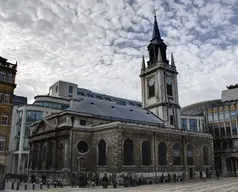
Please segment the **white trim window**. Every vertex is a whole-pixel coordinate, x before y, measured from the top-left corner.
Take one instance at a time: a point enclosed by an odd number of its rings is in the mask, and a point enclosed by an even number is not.
[[[8,125],[8,116],[4,115],[2,117],[2,125]]]
[[[6,141],[5,137],[1,136],[0,137],[0,152],[4,152],[5,150],[5,141]]]
[[[5,81],[5,77],[7,75],[3,72],[0,72],[0,81]]]
[[[9,73],[7,75],[7,82],[12,83],[13,81],[13,74]]]
[[[9,94],[5,94],[4,97],[4,101],[5,103],[9,103],[10,99],[10,95]]]

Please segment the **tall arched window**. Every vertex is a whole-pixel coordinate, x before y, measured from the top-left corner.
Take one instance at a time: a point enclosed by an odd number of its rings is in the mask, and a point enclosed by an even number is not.
[[[174,143],[173,150],[173,164],[176,165],[181,165],[181,148],[179,144],[177,142],[175,145]]]
[[[98,165],[102,165],[100,166],[106,165],[106,144],[105,140],[100,140],[100,142],[98,144]]]
[[[35,169],[37,167],[38,163],[38,150],[39,146],[37,144],[34,149],[33,147],[34,152],[33,150],[33,161],[32,168]]]
[[[130,139],[126,139],[124,142],[124,165],[134,165],[134,150],[133,141]]]
[[[143,141],[142,146],[142,165],[151,165],[151,149],[150,142],[148,141]]]
[[[208,148],[209,147],[205,146],[203,148],[203,157],[204,165],[209,165],[209,159]]]
[[[193,149],[192,145],[188,144],[190,145],[187,145],[186,149],[187,157],[187,165],[193,165],[194,164],[193,157]]]
[[[164,143],[160,143],[158,147],[159,152],[159,156],[158,163],[160,165],[166,165],[167,163],[167,157],[166,153],[167,155],[166,145]]]

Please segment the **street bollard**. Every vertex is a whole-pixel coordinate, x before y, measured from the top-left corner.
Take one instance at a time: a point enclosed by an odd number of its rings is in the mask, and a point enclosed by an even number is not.
[[[12,181],[11,190],[14,190],[14,181]]]
[[[50,186],[49,182],[47,182],[47,183],[47,187],[49,190]]]
[[[25,190],[27,190],[27,183],[25,183]]]
[[[32,188],[34,191],[35,189],[35,183],[33,183]]]
[[[40,189],[42,189],[42,185],[43,185],[41,181],[40,185]]]
[[[55,180],[54,185],[54,187],[55,189],[57,184]]]
[[[17,185],[16,190],[19,190],[20,185],[19,181],[17,181]]]

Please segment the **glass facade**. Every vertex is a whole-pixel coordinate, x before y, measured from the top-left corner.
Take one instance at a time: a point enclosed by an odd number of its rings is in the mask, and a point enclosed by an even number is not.
[[[28,110],[27,113],[26,118],[26,122],[35,122],[42,119],[43,117],[43,112],[41,111],[34,111]]]
[[[59,109],[67,109],[69,106],[70,105],[57,103],[53,102],[43,101],[39,101],[34,103],[36,105],[47,107]]]
[[[187,120],[186,118],[181,118],[181,128],[187,130],[188,129]]]

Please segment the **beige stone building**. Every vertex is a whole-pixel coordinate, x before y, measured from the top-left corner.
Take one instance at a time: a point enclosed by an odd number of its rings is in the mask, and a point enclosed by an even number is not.
[[[211,135],[203,133],[183,131],[180,127],[180,109],[178,95],[177,76],[178,72],[172,54],[170,63],[166,57],[166,51],[167,47],[161,38],[157,22],[155,18],[152,38],[148,47],[149,55],[149,60],[146,65],[144,56],[142,62],[141,76],[142,94],[142,107],[130,105],[124,105],[99,98],[87,97],[78,100],[72,99],[69,108],[59,113],[44,118],[40,121],[33,124],[33,132],[29,141],[30,147],[29,174],[38,177],[45,176],[51,178],[62,177],[67,178],[72,176],[76,177],[81,173],[91,174],[96,173],[101,177],[104,173],[121,175],[126,174],[131,174],[135,177],[152,178],[170,173],[193,178],[201,171],[210,172],[213,168],[214,159],[213,156],[213,140]]]
[[[7,161],[9,144],[11,128],[11,121],[13,105],[13,97],[14,89],[16,88],[15,79],[16,72],[17,68],[17,65],[8,62],[7,59],[0,57],[0,178],[6,170],[7,165],[8,163]]]

